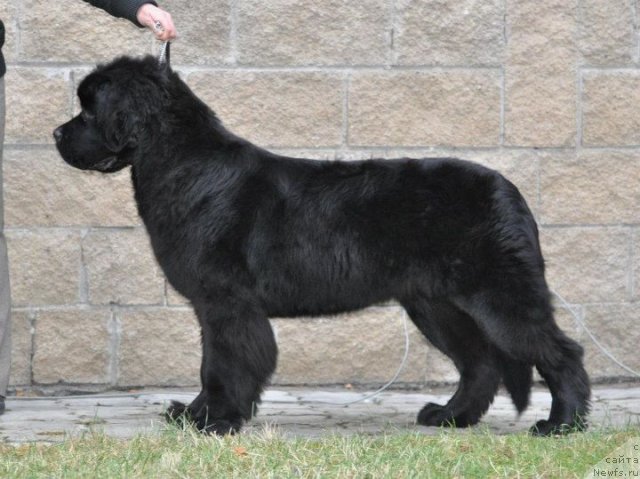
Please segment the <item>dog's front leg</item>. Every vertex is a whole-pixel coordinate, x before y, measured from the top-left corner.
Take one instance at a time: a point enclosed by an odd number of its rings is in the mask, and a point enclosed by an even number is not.
[[[255,307],[251,302],[243,301],[236,297],[228,297],[222,298],[218,296],[214,302],[194,306],[202,329],[202,340],[203,352],[201,370],[202,391],[188,407],[176,402],[169,409],[168,416],[174,419],[184,417],[193,423],[202,432],[224,434],[237,432],[244,421],[250,419],[260,398],[260,394],[276,367],[277,348],[272,329],[266,315]]]

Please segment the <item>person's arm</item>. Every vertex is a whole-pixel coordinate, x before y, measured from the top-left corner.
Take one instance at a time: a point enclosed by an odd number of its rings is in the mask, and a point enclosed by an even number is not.
[[[177,34],[171,15],[158,7],[156,1],[142,0],[84,0],[84,1],[104,10],[115,17],[124,18],[132,22],[140,27],[146,27],[152,30],[157,39],[165,41],[175,39]],[[160,29],[156,28],[157,22],[161,25]]]

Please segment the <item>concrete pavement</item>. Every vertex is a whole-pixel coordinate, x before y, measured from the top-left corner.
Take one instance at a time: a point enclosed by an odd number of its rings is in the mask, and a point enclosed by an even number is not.
[[[257,417],[244,428],[245,433],[260,431],[267,426],[278,431],[286,437],[318,437],[329,433],[346,434],[364,433],[369,434],[408,430],[428,434],[436,434],[440,429],[416,426],[414,422],[418,411],[427,402],[445,403],[453,391],[441,389],[424,392],[387,391],[372,399],[346,406],[344,404],[360,398],[366,393],[346,389],[274,388],[265,393]],[[71,436],[77,436],[94,429],[119,438],[129,438],[139,434],[158,434],[166,425],[162,413],[172,399],[188,402],[196,396],[197,391],[173,390],[145,390],[137,392],[123,393],[118,392],[65,397],[7,397],[7,411],[0,418],[0,437],[3,441],[16,444],[31,442],[57,443]],[[591,427],[623,426],[629,424],[640,424],[640,384],[594,387],[592,413],[590,417]],[[550,407],[550,395],[544,388],[534,390],[528,410],[519,419],[509,399],[503,392],[496,399],[482,422],[498,435],[525,431],[539,419],[546,418]]]

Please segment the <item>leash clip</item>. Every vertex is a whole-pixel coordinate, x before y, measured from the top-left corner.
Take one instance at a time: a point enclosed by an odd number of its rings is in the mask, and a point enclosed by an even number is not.
[[[160,48],[160,52],[158,58],[158,63],[161,65],[169,64],[170,50],[170,43],[169,41],[165,41]]]
[[[169,59],[170,43],[169,41],[164,41],[160,49],[160,52],[158,57],[158,61],[160,65],[164,65],[169,63]],[[154,29],[158,32],[164,31],[164,27],[160,21],[156,20],[154,24]]]

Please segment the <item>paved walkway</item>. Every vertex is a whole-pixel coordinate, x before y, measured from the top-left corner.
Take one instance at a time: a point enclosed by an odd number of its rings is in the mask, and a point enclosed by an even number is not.
[[[188,402],[195,397],[196,391],[157,390],[134,393],[120,393],[57,397],[8,397],[6,413],[0,417],[0,439],[10,443],[41,442],[56,443],[70,436],[76,436],[92,429],[100,430],[115,437],[128,438],[138,434],[154,434],[166,427],[162,413],[172,399]],[[385,392],[375,398],[346,406],[343,404],[361,398],[365,393],[343,390],[293,389],[276,389],[265,392],[258,416],[245,428],[245,432],[260,431],[267,427],[274,428],[287,437],[317,437],[327,433],[350,434],[357,433],[374,434],[402,430],[418,431],[427,434],[435,434],[439,429],[416,426],[414,422],[417,412],[427,402],[445,403],[452,391],[439,390],[432,393],[422,393],[398,391]],[[640,384],[628,386],[604,387],[595,388],[593,394],[593,411],[590,418],[591,427],[640,424]],[[498,396],[483,421],[492,431],[501,434],[526,431],[536,420],[547,417],[550,405],[550,396],[546,390],[535,390],[528,410],[518,419],[509,398],[503,395]]]

